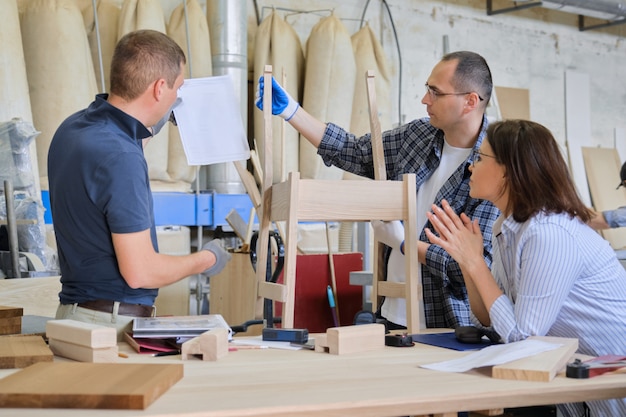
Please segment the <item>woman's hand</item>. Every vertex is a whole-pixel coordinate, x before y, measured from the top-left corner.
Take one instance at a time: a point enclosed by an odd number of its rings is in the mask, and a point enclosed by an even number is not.
[[[463,213],[459,216],[455,213],[447,201],[443,199],[441,208],[433,204],[432,211],[426,214],[438,235],[435,235],[430,229],[426,228],[425,232],[430,242],[439,245],[455,259],[459,264],[463,268],[471,266],[474,262],[484,262],[483,257],[483,239],[477,220],[472,221],[468,216]]]

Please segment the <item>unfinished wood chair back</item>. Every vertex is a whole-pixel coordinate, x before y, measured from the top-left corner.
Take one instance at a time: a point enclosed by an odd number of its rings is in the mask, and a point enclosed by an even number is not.
[[[385,281],[384,244],[374,239],[374,247],[375,253],[373,267],[373,281],[371,297],[372,301],[372,310],[376,312],[384,297],[405,299],[407,323],[407,329],[412,334],[418,333],[425,328],[425,320],[423,316],[422,299],[422,287],[421,282],[417,281],[417,270],[407,270],[407,281],[403,283],[393,283]],[[387,181],[381,128],[378,116],[378,110],[376,98],[375,79],[374,71],[370,70],[366,74],[366,84],[367,88],[373,159],[375,179],[381,181]],[[421,267],[417,263],[417,268]]]
[[[417,301],[422,289],[417,280],[418,261],[417,256],[416,191],[415,174],[405,174],[402,181],[358,181],[301,179],[299,172],[290,172],[287,181],[272,185],[271,118],[271,66],[266,66],[264,74],[264,95],[263,100],[265,131],[264,174],[258,248],[263,248],[258,252],[257,273],[259,297],[283,303],[282,314],[282,328],[292,328],[294,324],[295,291],[298,223],[302,221],[339,221],[402,220],[404,224],[407,279],[405,284],[381,282],[377,289],[379,294],[391,297],[403,297],[407,299],[407,318],[409,331],[416,333],[422,328]],[[285,257],[282,284],[266,282],[267,246],[272,221],[284,221],[286,225],[283,239],[285,243]]]

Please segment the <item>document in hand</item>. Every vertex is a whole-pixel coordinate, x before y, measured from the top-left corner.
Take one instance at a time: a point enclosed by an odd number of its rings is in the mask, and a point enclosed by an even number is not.
[[[188,164],[192,165],[205,165],[235,161],[246,160],[250,158],[250,151],[242,120],[240,105],[230,75],[186,79],[179,90],[178,95],[182,100],[180,104],[175,107],[174,113]]]
[[[133,322],[133,338],[145,338],[175,338],[194,337],[212,329],[223,328],[228,330],[229,334],[228,339],[232,340],[232,330],[220,314],[212,314],[208,315],[182,316],[149,317],[147,318],[135,318]]]

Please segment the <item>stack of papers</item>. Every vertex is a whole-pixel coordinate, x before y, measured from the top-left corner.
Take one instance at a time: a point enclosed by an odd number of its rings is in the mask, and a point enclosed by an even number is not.
[[[223,328],[228,330],[229,340],[232,340],[232,330],[220,314],[211,314],[209,315],[181,316],[151,317],[147,318],[134,318],[132,334],[133,338],[175,338],[180,339],[189,338],[193,338],[213,329]]]

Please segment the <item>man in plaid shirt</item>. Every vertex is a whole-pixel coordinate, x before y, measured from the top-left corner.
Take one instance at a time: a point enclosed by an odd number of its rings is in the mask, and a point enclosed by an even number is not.
[[[426,326],[454,328],[461,326],[470,326],[468,297],[460,267],[440,246],[429,244],[423,229],[430,226],[425,215],[433,203],[439,205],[442,199],[448,200],[457,214],[463,212],[473,219],[478,219],[484,239],[484,255],[487,265],[491,265],[491,250],[492,224],[500,213],[490,202],[469,198],[470,167],[485,135],[487,124],[485,110],[490,99],[493,85],[490,70],[484,58],[474,52],[460,51],[445,55],[433,69],[425,85],[426,92],[421,102],[426,105],[429,117],[412,121],[402,126],[383,133],[383,140],[387,178],[399,181],[404,173],[416,173],[418,224],[422,224],[418,245],[418,256],[420,263]],[[323,123],[309,114],[273,79],[272,113],[281,116],[313,144],[325,163],[364,177],[375,178],[370,134],[358,137],[331,123]],[[403,255],[403,229],[399,222],[372,222],[377,239],[391,248],[386,279],[402,283],[405,278]],[[405,299],[387,298],[382,305],[380,313],[391,330],[406,327]],[[256,105],[262,110],[263,77],[258,85]]]

